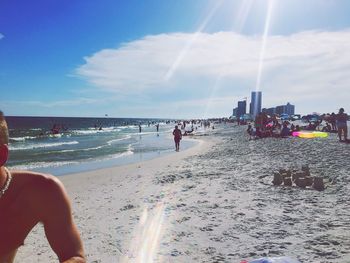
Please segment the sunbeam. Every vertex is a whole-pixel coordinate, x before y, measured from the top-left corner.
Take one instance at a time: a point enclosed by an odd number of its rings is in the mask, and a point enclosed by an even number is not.
[[[232,31],[234,32],[241,33],[246,22],[248,16],[250,12],[253,5],[253,0],[244,0],[246,1],[242,1],[237,13],[234,17],[235,17],[234,21],[232,25]],[[205,112],[203,116],[203,119],[207,117],[209,112],[212,105],[212,101],[215,96],[225,72],[222,70],[219,74],[216,80],[214,85],[211,89],[211,92],[208,103],[207,103]],[[234,65],[233,60],[234,62],[234,58],[232,58],[232,66]]]
[[[262,41],[259,59],[258,70],[255,91],[260,91],[261,89],[261,81],[263,68],[265,53],[268,35],[269,33],[270,25],[273,9],[274,0],[268,0],[267,12],[262,39]],[[252,111],[254,114],[258,112],[257,107],[258,109],[258,100],[254,100],[254,105],[251,106],[253,107]]]
[[[254,0],[244,0],[246,1],[242,1],[237,13],[236,19],[235,19],[233,27],[233,30],[238,33],[242,33],[241,32],[246,22],[248,16],[250,12],[253,5]]]
[[[261,86],[261,80],[263,67],[267,40],[269,32],[270,25],[273,9],[274,0],[268,0],[267,14],[265,22],[263,35],[262,38],[262,42],[259,59],[258,72],[256,81],[256,85],[255,89],[256,91],[260,90]]]
[[[214,15],[223,2],[223,0],[217,2],[217,3],[214,7],[206,17],[205,19],[191,39],[187,42],[183,49],[182,49],[173,63],[165,75],[164,80],[168,81],[173,76],[179,65],[193,44],[198,38],[201,32],[203,31]]]

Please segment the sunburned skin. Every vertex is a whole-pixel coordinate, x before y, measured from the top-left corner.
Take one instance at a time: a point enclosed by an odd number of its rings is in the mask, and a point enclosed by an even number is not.
[[[7,125],[3,114],[0,110],[0,263],[8,263],[13,262],[17,250],[22,244],[29,233],[39,222],[43,223],[45,234],[50,245],[61,263],[86,263],[83,248],[76,226],[73,221],[70,201],[62,183],[55,176],[25,171],[9,171],[5,166],[9,156],[9,134]]]
[[[23,243],[26,237],[35,225],[40,222],[44,223],[45,233],[52,248],[58,256],[60,262],[85,262],[80,238],[72,219],[69,201],[62,184],[53,176],[30,172],[18,171],[12,172],[12,181],[7,191],[0,199],[0,263],[4,263],[13,262],[17,250]]]
[[[32,191],[29,187],[36,181],[33,175],[21,173],[12,173],[13,179],[8,190],[0,200],[0,258],[13,258],[18,247],[23,244],[25,238],[33,227],[39,222],[39,214],[37,210],[31,211],[30,210],[33,206],[34,197],[32,198],[28,197],[33,193],[29,193]]]
[[[12,251],[8,253],[8,254],[1,257],[0,258],[0,263],[13,263],[17,252],[17,249],[16,249]]]

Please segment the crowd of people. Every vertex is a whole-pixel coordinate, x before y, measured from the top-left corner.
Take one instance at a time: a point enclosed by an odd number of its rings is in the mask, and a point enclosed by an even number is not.
[[[297,125],[287,120],[282,121],[278,119],[277,115],[269,116],[264,112],[258,114],[255,118],[254,123],[254,127],[252,124],[248,123],[247,133],[249,134],[251,140],[252,138],[277,137],[286,137],[291,136],[294,132],[303,130],[310,131],[317,131],[338,133],[339,141],[343,141],[348,142],[347,132],[347,126],[348,116],[345,112],[343,108],[340,108],[338,114],[325,115],[315,120],[310,120],[306,119],[307,123],[306,125]]]
[[[175,125],[175,129],[173,131],[174,140],[175,144],[175,150],[179,152],[180,146],[180,142],[182,138],[182,136],[186,136],[191,135],[199,128],[209,129],[210,128],[214,130],[215,128],[214,124],[215,122],[219,123],[228,121],[225,119],[205,120],[198,119],[200,120],[194,120],[176,121],[177,125]]]

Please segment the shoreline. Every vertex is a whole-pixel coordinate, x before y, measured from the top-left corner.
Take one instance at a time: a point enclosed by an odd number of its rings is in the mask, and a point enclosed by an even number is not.
[[[249,140],[244,127],[236,126],[227,126],[196,138],[201,142],[189,149],[144,162],[60,177],[66,187],[72,202],[74,218],[82,237],[88,262],[99,263],[126,262],[237,262],[265,257],[289,256],[303,262],[338,263],[349,262],[350,254],[349,195],[350,185],[348,156],[350,152],[348,145],[339,143],[335,134],[331,134],[326,138],[303,139],[295,137],[285,138],[266,138],[259,140]],[[272,182],[274,172],[280,169],[301,169],[302,165],[308,165],[312,176],[322,176],[326,187],[323,191],[284,186],[274,186]],[[58,262],[45,238],[43,230],[39,224],[33,231],[19,250],[18,262]]]
[[[198,153],[200,147],[204,147],[203,145],[204,141],[202,139],[192,138],[186,138],[186,140],[194,142],[194,145],[189,147],[184,150],[177,152],[166,152],[162,155],[148,159],[143,160],[125,164],[117,165],[109,167],[99,168],[89,171],[77,172],[56,176],[65,184],[70,184],[82,179],[89,179],[95,176],[96,172],[99,175],[104,174],[111,175],[109,174],[118,170],[125,172],[131,172],[132,170],[144,168],[155,170],[160,170],[167,166],[170,161],[173,165],[190,156]],[[115,176],[114,174],[110,176]]]
[[[101,156],[95,159],[91,159],[73,160],[65,164],[59,164],[57,165],[54,163],[46,167],[31,168],[23,167],[10,166],[9,169],[20,170],[29,170],[41,173],[45,173],[52,174],[55,176],[60,177],[67,175],[81,173],[85,172],[98,170],[106,168],[112,168],[117,166],[121,166],[145,161],[150,160],[164,156],[172,153],[174,149],[169,147],[173,147],[173,136],[169,134],[161,134],[161,139],[160,146],[158,150],[146,151],[135,152],[131,150],[128,150],[124,152],[112,155]],[[195,146],[197,142],[195,139],[189,138],[185,138],[183,141],[183,149],[188,149]],[[162,149],[165,142],[169,149]],[[153,145],[158,145],[158,139],[156,139]],[[146,136],[144,139],[148,140],[151,138]],[[137,137],[145,136],[145,134],[141,135],[137,135]],[[158,136],[154,138],[160,138]]]
[[[183,160],[207,151],[213,142],[209,142],[200,138],[185,138],[196,141],[195,145],[182,151],[168,154],[152,159],[139,162],[85,172],[57,176],[62,181],[71,200],[74,218],[82,238],[88,262],[115,262],[117,258],[121,261],[125,254],[125,247],[129,247],[131,240],[136,237],[132,234],[131,229],[135,230],[137,226],[137,220],[132,227],[127,221],[130,216],[140,217],[145,209],[144,199],[156,192],[161,193],[163,187],[154,187],[153,183],[156,179],[157,174],[174,169],[180,165]],[[57,262],[56,256],[52,251],[46,239],[42,225],[38,224],[27,237],[23,246],[19,248],[15,262]],[[130,227],[130,233],[126,234],[117,243],[114,239],[121,234],[110,234],[123,226]],[[155,207],[148,207],[151,214]],[[104,244],[107,238],[109,245]],[[124,212],[123,216],[116,216]],[[137,206],[138,210],[134,211]]]

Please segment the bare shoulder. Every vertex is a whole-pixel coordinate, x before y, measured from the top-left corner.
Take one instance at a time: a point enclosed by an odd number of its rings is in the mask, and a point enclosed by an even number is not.
[[[29,171],[13,171],[12,173],[15,185],[14,190],[19,195],[25,198],[39,211],[45,212],[42,216],[49,214],[53,208],[65,209],[69,209],[69,203],[67,194],[61,181],[54,176],[49,174],[38,173]]]
[[[60,180],[55,177],[55,176],[48,174],[34,172],[28,171],[12,171],[13,178],[14,178],[19,188],[25,187],[28,188],[28,187],[33,190],[38,190],[37,193],[41,193],[54,192],[58,191],[59,192],[64,191],[64,189],[63,185]]]

